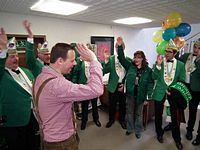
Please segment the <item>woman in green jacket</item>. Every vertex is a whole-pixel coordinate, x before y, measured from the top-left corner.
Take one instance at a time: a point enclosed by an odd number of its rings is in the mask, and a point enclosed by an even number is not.
[[[132,61],[129,60],[125,58],[124,53],[124,46],[125,48],[123,41],[121,37],[120,36],[117,40],[116,47],[118,50],[118,57],[121,64],[125,69],[127,73],[126,74],[126,83],[125,81],[126,87],[126,103],[127,107],[126,114],[127,126],[127,130],[126,135],[130,135],[135,129],[135,134],[136,138],[140,138],[141,137],[141,133],[143,129],[142,122],[143,106],[144,102],[147,98],[147,94],[151,95],[151,90],[153,86],[153,83],[151,77],[152,71],[149,67],[144,53],[143,51],[137,51],[134,53],[134,57]]]

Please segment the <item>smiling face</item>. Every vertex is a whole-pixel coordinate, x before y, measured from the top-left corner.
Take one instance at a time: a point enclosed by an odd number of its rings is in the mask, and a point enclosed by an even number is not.
[[[173,49],[169,48],[168,47],[165,51],[165,56],[166,60],[172,60],[174,57],[176,53],[174,53]]]
[[[200,49],[200,45],[198,45],[194,44],[193,50],[193,54],[197,55],[197,54]]]
[[[6,60],[6,62],[5,66],[10,69],[14,69],[14,70],[18,68],[19,64],[19,58],[17,53],[13,54],[9,54]]]
[[[69,50],[67,54],[65,55],[67,55],[66,60],[65,60],[61,58],[62,59],[61,62],[61,73],[64,74],[69,74],[72,69],[74,66],[75,65],[76,65],[75,57],[75,53],[74,50]]]
[[[138,54],[134,56],[134,62],[136,66],[138,66],[142,65],[143,58],[142,57],[140,54]]]
[[[43,53],[39,52],[38,55],[38,56],[42,61],[46,63],[50,63],[50,53]]]

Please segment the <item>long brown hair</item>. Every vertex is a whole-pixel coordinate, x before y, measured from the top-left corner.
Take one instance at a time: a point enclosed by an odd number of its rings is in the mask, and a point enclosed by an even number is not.
[[[137,50],[134,54],[134,57],[136,57],[136,55],[140,55],[143,59],[142,62],[142,66],[141,64],[142,68],[145,68],[147,64],[148,66],[148,63],[145,55],[143,51],[138,50],[138,52]],[[134,62],[133,62],[134,64],[136,63]]]

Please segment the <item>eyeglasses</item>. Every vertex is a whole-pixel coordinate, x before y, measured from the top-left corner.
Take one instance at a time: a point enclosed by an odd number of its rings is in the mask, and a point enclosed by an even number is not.
[[[173,53],[173,51],[165,50],[166,53]]]

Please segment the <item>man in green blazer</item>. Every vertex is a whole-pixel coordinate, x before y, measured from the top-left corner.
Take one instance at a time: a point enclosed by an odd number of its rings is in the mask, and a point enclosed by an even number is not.
[[[43,44],[40,44],[39,42],[38,46],[37,51],[38,49],[38,57],[37,59],[35,53],[34,49],[33,32],[32,34],[31,26],[30,21],[29,23],[26,19],[23,23],[25,29],[28,34],[28,36],[26,44],[26,54],[25,52],[26,58],[26,62],[29,68],[32,72],[35,78],[41,73],[42,69],[45,65],[49,65],[50,61],[50,52],[48,48],[48,44],[46,40]]]
[[[110,73],[109,76],[107,88],[109,92],[109,121],[106,125],[106,128],[108,128],[112,126],[112,125],[115,121],[115,116],[116,112],[117,102],[119,102],[119,121],[123,129],[126,129],[125,117],[126,111],[126,99],[125,95],[123,91],[123,83],[125,75],[125,70],[119,62],[117,55],[114,55],[110,56],[105,53],[105,58],[107,62],[102,63],[103,69],[103,74]]]
[[[92,112],[93,120],[96,125],[96,126],[101,127],[101,124],[99,120],[99,117],[97,103],[98,98],[94,98],[94,99],[83,101],[81,102],[82,118],[81,126],[81,130],[83,130],[87,127],[86,126],[88,119],[88,109],[89,103],[91,100],[92,108]],[[90,75],[89,70],[89,66],[90,66],[89,62],[84,61],[77,58],[76,63],[77,61],[77,64],[74,69],[73,72],[73,74],[72,81],[79,84],[87,84]]]
[[[0,35],[0,47],[1,51],[0,56],[0,117],[4,116],[5,120],[0,126],[0,132],[5,138],[8,145],[8,150],[24,149],[22,150],[28,149],[30,150],[35,149],[35,134],[33,128],[34,117],[33,113],[31,109],[32,94],[32,90],[31,88],[32,84],[33,76],[30,71],[24,68],[18,66],[19,58],[16,49],[15,37],[11,39],[8,44],[7,43],[7,37],[3,28],[1,28]],[[7,48],[6,45],[7,44]]]
[[[200,50],[200,39],[196,40],[193,47],[193,53],[186,53],[182,55],[179,59],[181,61],[185,64],[186,74],[186,82],[192,95],[192,99],[189,103],[189,119],[187,123],[187,130],[186,137],[188,140],[192,140],[193,136],[192,132],[193,132],[197,114],[197,108],[199,104],[200,100],[200,58],[199,52]]]
[[[174,84],[178,81],[185,81],[185,71],[184,64],[173,57],[177,54],[177,49],[176,47],[172,41],[170,41],[168,46],[165,51],[165,57],[163,58],[162,56],[158,55],[156,63],[154,66],[152,76],[155,81],[154,91],[153,92],[152,99],[155,100],[155,125],[157,136],[157,140],[161,143],[163,143],[163,137],[164,131],[162,128],[162,124],[163,106],[166,99],[166,94],[168,87]],[[175,138],[176,145],[178,145],[177,147],[181,148],[182,146],[179,132],[178,132],[174,134],[176,135],[176,137],[172,136]]]

